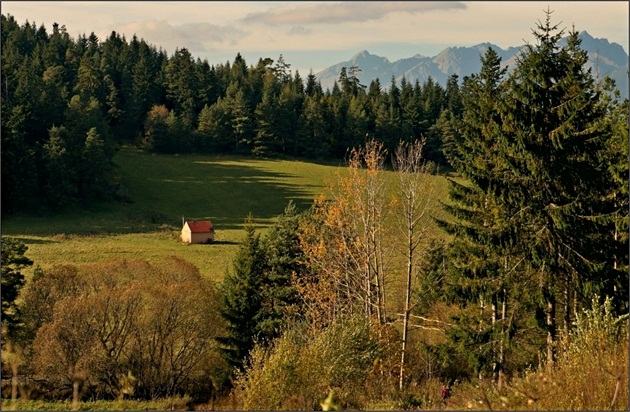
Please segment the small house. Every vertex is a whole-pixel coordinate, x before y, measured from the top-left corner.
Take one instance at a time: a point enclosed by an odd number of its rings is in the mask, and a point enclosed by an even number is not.
[[[214,242],[214,229],[212,223],[208,219],[203,221],[185,221],[182,228],[181,237],[182,242],[193,244],[200,244]]]

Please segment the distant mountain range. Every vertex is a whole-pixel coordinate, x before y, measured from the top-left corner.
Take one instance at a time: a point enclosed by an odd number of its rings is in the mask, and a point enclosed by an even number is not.
[[[514,68],[516,56],[525,46],[511,47],[506,50],[490,43],[482,43],[471,47],[450,47],[433,57],[428,57],[418,54],[414,56],[391,62],[386,58],[371,54],[366,50],[361,51],[349,60],[334,65],[315,74],[324,89],[332,89],[334,82],[338,80],[342,67],[358,66],[361,70],[358,76],[361,84],[369,85],[372,80],[378,78],[383,89],[388,89],[393,75],[399,85],[403,75],[407,81],[413,84],[418,79],[421,85],[430,77],[444,87],[451,74],[457,74],[461,83],[462,77],[480,72],[481,66],[481,57],[490,46],[501,56],[503,66],[508,66],[508,73]],[[600,78],[608,76],[615,80],[622,98],[628,98],[629,76],[629,60],[628,55],[618,43],[610,43],[607,39],[593,38],[585,30],[578,35],[582,40],[581,47],[589,53],[589,62],[587,67],[591,67],[594,77],[599,73]],[[566,44],[566,37],[560,43]]]

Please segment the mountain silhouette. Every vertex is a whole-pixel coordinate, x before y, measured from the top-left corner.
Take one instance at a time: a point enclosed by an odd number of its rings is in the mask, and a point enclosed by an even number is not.
[[[369,85],[372,80],[378,78],[382,87],[388,90],[393,77],[398,85],[403,77],[412,84],[417,80],[422,84],[430,77],[444,87],[448,78],[454,74],[458,74],[460,83],[463,77],[479,72],[481,68],[481,58],[488,48],[492,47],[502,59],[502,67],[508,66],[508,73],[515,67],[517,54],[526,46],[511,47],[506,50],[488,42],[469,47],[448,47],[435,56],[429,57],[418,54],[392,62],[385,57],[370,54],[367,50],[362,50],[350,59],[331,66],[315,74],[324,89],[332,89],[334,82],[338,80],[342,68],[356,66],[360,68],[358,77],[361,84]],[[594,38],[584,30],[578,36],[582,40],[581,47],[588,53],[589,59],[586,67],[591,68],[594,78],[603,79],[605,75],[615,80],[622,99],[628,97],[629,78],[628,74],[629,64],[628,55],[618,43],[611,43],[606,39]],[[560,39],[560,45],[566,44],[567,38]]]

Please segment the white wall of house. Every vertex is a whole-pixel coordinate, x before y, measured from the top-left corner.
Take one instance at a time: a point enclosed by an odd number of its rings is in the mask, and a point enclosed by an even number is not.
[[[186,243],[190,243],[192,242],[191,231],[189,230],[187,225],[182,229],[181,238],[182,242]]]
[[[186,223],[181,233],[181,238],[182,242],[187,243],[197,244],[201,243],[205,243],[209,241],[214,241],[214,233],[212,232],[196,233],[192,233],[190,229]]]

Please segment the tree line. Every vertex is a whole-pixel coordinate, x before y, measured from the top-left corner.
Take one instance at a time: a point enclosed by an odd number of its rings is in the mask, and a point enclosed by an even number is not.
[[[448,109],[457,116],[461,111],[458,78],[453,74],[444,88],[431,78],[422,84],[394,80],[385,88],[377,78],[366,86],[358,82],[359,67],[343,68],[332,90],[324,90],[312,71],[304,78],[280,55],[276,61],[267,57],[249,66],[238,52],[234,61],[210,65],[208,61],[193,57],[186,48],[179,48],[171,55],[134,36],[129,40],[114,31],[103,41],[93,33],[72,38],[64,26],[54,22],[50,35],[44,25],[27,21],[21,25],[10,15],[2,15],[2,184],[13,195],[4,202],[3,214],[23,210],[47,211],[78,203],[89,204],[111,198],[116,194],[116,177],[112,158],[120,144],[132,144],[157,153],[228,153],[259,156],[288,156],[315,159],[343,158],[349,149],[376,137],[392,151],[400,140],[412,141],[424,135],[428,140],[426,157],[436,163],[444,163],[438,121],[443,110]]]

